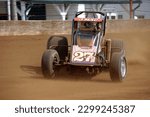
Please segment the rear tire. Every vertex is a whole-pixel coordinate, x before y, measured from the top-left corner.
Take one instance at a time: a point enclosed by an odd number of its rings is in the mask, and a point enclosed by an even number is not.
[[[64,61],[65,59],[68,55],[68,42],[66,37],[60,36],[51,36],[48,40],[47,45],[47,49],[54,49],[58,52],[60,59],[60,60]]]
[[[55,66],[58,62],[59,64],[59,56],[56,50],[48,49],[50,50],[46,50],[43,54],[41,64],[42,72],[44,76],[44,77],[49,78],[54,78],[55,76],[56,66]]]
[[[121,52],[119,51],[124,50],[124,45],[122,40],[112,40],[111,43],[111,53],[116,52]]]
[[[110,76],[112,81],[115,81],[120,82],[124,80],[126,76],[127,70],[127,66],[126,59],[123,53],[119,52],[115,52],[113,53],[112,54],[112,55],[110,63]]]

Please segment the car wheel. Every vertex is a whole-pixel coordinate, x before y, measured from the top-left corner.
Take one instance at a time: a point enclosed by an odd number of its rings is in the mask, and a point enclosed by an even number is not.
[[[66,37],[60,36],[51,36],[48,40],[47,45],[47,49],[55,49],[58,53],[61,61],[62,60],[63,60],[63,62],[68,55],[68,42]]]
[[[49,78],[54,78],[55,76],[56,68],[56,64],[58,64],[60,60],[59,61],[59,56],[56,50],[50,49],[48,50],[46,50],[43,54],[41,64],[42,72],[44,76],[44,77]]]
[[[124,55],[125,54],[123,54],[120,52],[115,52],[113,53],[112,54],[112,55],[110,63],[110,76],[112,81],[119,81],[119,82],[124,80],[126,76],[127,70],[127,66],[126,59]]]

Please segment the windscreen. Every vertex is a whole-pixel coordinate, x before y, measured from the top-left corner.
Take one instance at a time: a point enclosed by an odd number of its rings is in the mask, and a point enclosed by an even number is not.
[[[79,31],[77,34],[77,45],[82,46],[92,46],[94,41],[95,35],[93,32]]]

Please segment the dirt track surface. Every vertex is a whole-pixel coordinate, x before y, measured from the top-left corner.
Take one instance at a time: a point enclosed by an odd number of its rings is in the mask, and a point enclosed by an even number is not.
[[[150,32],[144,33],[129,33],[109,34],[105,37],[116,39],[123,39],[125,43],[127,57],[128,63],[128,72],[127,77],[125,81],[121,83],[114,83],[110,80],[109,73],[105,72],[101,73],[101,74],[94,77],[90,80],[86,79],[86,76],[78,77],[74,76],[64,73],[60,76],[58,76],[56,80],[51,80],[45,79],[42,75],[40,65],[42,53],[43,53],[46,47],[46,43],[49,36],[26,36],[0,37],[0,99],[150,99],[150,48],[149,44],[150,44]]]

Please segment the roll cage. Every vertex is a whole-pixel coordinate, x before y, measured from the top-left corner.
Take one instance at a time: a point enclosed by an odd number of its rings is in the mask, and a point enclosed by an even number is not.
[[[80,11],[82,12],[78,12],[76,13],[72,23],[72,33],[73,35],[75,30],[76,31],[78,27],[77,28],[78,22],[83,22],[87,23],[87,24],[91,22],[92,23],[94,23],[98,26],[99,23],[101,26],[101,32],[103,33],[103,37],[105,35],[105,31],[106,21],[106,14],[105,14],[101,12],[86,11]],[[80,17],[80,16],[84,16],[85,17]],[[97,31],[99,31],[98,29]]]
[[[103,42],[103,37],[105,34],[106,18],[106,14],[105,14],[101,12],[85,11],[81,11],[76,13],[74,18],[72,22],[72,45],[77,45],[77,37],[83,33],[83,35],[86,34],[82,32],[85,32],[89,34],[94,34],[92,35],[96,37],[96,40],[95,38],[94,42],[93,46],[97,46],[97,53],[99,53],[99,51],[100,47],[99,47],[101,42]]]

